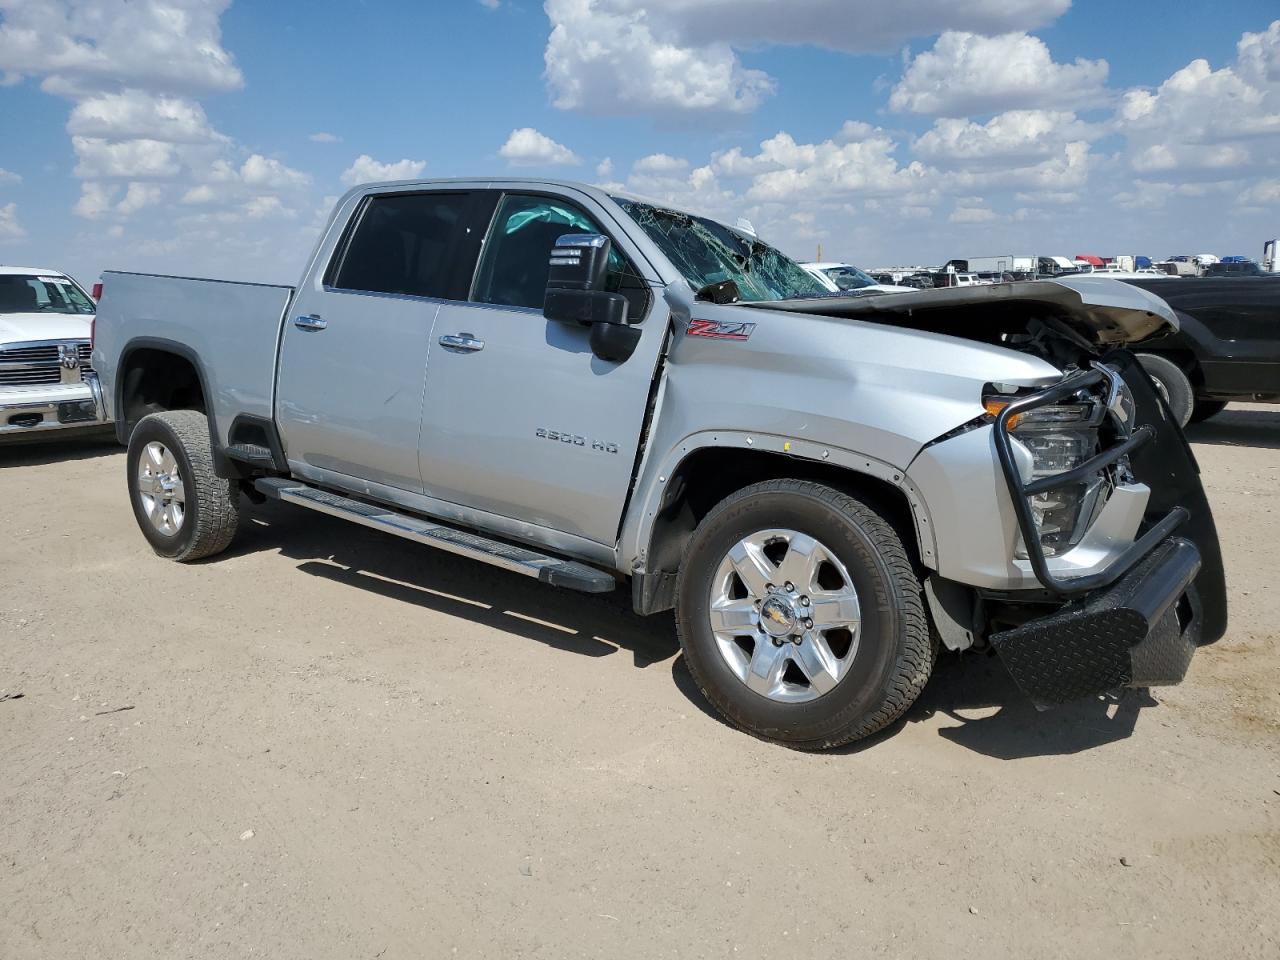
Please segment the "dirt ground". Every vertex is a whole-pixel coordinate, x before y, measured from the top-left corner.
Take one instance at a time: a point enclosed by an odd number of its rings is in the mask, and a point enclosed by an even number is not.
[[[1280,595],[1280,408],[1236,406],[1191,433],[1221,530],[1233,607],[1228,638],[1200,652],[1183,686],[1036,714],[994,659],[947,656],[909,717],[870,743],[836,755],[802,755],[737,734],[709,714],[680,661],[670,619],[632,616],[623,596],[581,597],[313,514],[278,506],[252,509],[230,555],[187,567],[156,559],[137,530],[125,496],[123,454],[101,441],[0,451],[0,699],[0,739],[0,958],[129,958],[718,957],[1280,957]]]

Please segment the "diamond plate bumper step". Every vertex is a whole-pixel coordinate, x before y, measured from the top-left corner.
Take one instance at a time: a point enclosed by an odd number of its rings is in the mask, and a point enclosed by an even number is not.
[[[353,522],[371,528],[534,578],[546,583],[588,593],[605,593],[615,589],[617,582],[612,574],[579,562],[550,556],[525,547],[517,546],[432,521],[349,498],[292,480],[280,478],[258,478],[253,485],[265,496]]]
[[[1121,686],[1138,687],[1173,685],[1182,681],[1201,636],[1202,620],[1198,595],[1193,584],[1202,562],[1196,546],[1184,538],[1169,538],[1113,586],[1067,605],[1053,614],[992,635],[991,642],[1016,682],[1038,706],[1060,704],[1100,694]]]

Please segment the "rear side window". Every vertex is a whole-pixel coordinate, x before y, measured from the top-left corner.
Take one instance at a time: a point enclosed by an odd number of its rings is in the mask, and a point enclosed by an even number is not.
[[[464,298],[466,290],[457,291],[458,284],[452,268],[452,254],[465,224],[471,197],[464,192],[375,196],[368,201],[359,220],[330,269],[329,285],[344,289],[439,298]]]

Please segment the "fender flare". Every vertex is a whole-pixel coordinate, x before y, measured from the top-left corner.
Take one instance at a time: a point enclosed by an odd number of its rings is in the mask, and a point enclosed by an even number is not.
[[[808,440],[763,433],[732,430],[704,430],[689,435],[672,447],[655,467],[642,467],[642,486],[638,487],[620,541],[620,569],[643,570],[647,561],[656,519],[666,492],[666,483],[692,454],[711,448],[747,450],[783,456],[841,468],[885,482],[902,492],[910,506],[921,560],[931,569],[936,569],[936,543],[928,510],[921,494],[904,470],[882,460],[854,451]]]

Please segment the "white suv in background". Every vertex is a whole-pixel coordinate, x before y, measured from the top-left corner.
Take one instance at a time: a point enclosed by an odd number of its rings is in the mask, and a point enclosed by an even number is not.
[[[73,279],[57,271],[32,267],[0,266],[0,439],[98,423],[98,406],[83,375],[89,368],[91,326],[95,311],[94,301]]]
[[[829,291],[855,295],[867,293],[903,293],[916,292],[913,287],[877,283],[875,279],[858,268],[849,264],[834,262],[810,262],[800,264],[809,273],[821,282]]]

